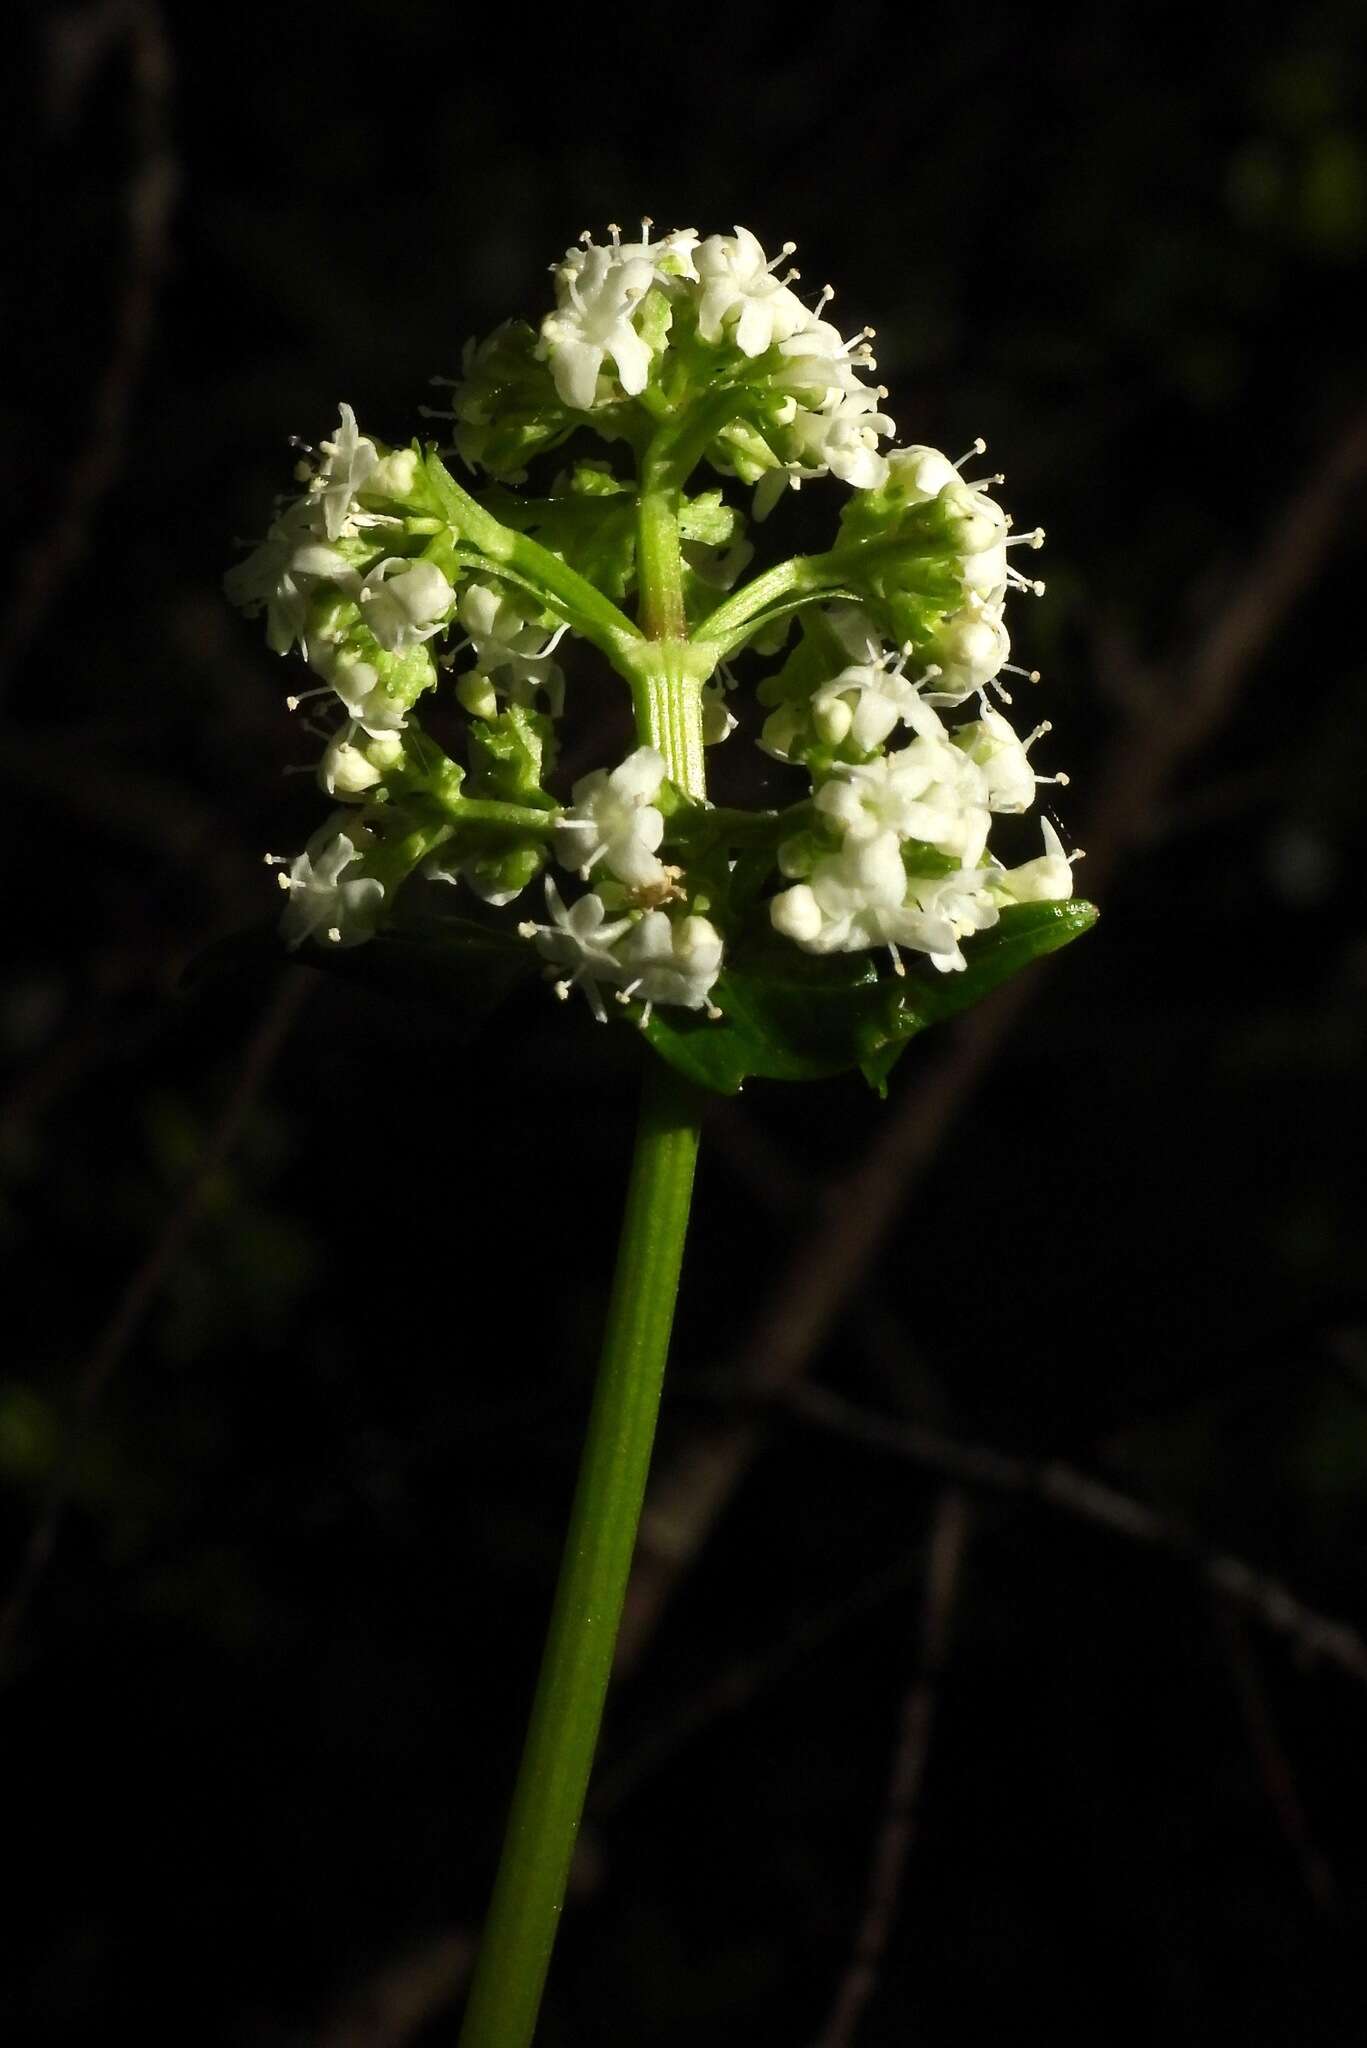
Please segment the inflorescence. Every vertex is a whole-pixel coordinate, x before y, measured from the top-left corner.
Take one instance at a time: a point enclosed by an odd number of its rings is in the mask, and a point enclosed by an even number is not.
[[[995,924],[1003,906],[1070,896],[1070,858],[1046,819],[1043,855],[1009,868],[988,847],[993,816],[1026,812],[1043,781],[1029,758],[1047,723],[1020,739],[1008,719],[1006,601],[1013,590],[1042,590],[1011,558],[1043,535],[1016,535],[990,491],[1001,479],[964,480],[982,442],[956,464],[928,446],[896,447],[866,328],[847,338],[827,318],[829,287],[808,304],[783,251],[771,261],[753,235],[653,234],[647,220],[637,241],[583,239],[553,268],[555,304],[537,328],[511,321],[468,350],[449,395],[450,446],[477,481],[462,489],[436,445],[393,447],[362,432],[346,404],[331,438],[301,455],[297,494],[281,506],[266,538],[226,579],[233,601],[263,618],[273,650],[300,650],[318,682],[288,699],[323,743],[317,779],[337,807],[297,859],[276,858],[287,945],[354,946],[372,937],[414,875],[508,906],[543,877],[546,916],[517,918],[514,931],[542,954],[561,994],[578,986],[601,1018],[611,998],[645,1021],[656,1004],[713,1012],[712,990],[734,949],[791,945],[813,955],[874,950],[899,974],[908,950],[947,972],[964,966],[960,941]],[[675,779],[653,743],[578,779],[566,799],[551,790],[566,681],[555,655],[567,630],[591,639],[631,687],[643,739],[642,692],[662,673],[694,704],[700,739],[715,746],[734,731],[732,659],[746,649],[769,657],[758,745],[806,783],[785,811],[724,812]],[[735,485],[762,522],[785,490],[830,475],[848,487],[834,545],[738,584],[754,553]],[[666,506],[683,607],[672,637],[646,633],[631,615],[643,583],[638,510],[648,489]],[[423,731],[419,709],[449,671],[464,720],[458,761]],[[528,471],[575,438],[564,465],[533,489]],[[720,479],[689,495],[699,468]]]

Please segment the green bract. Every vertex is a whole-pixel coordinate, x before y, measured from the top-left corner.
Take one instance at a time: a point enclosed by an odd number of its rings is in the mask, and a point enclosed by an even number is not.
[[[909,1037],[1090,924],[1094,913],[1071,900],[1070,860],[1047,820],[1042,855],[1008,867],[988,844],[996,817],[1029,809],[1040,780],[1027,755],[1047,726],[1021,739],[1008,722],[1006,601],[1013,589],[1040,589],[1010,564],[1011,524],[989,492],[933,448],[895,445],[865,330],[846,340],[825,317],[830,289],[808,304],[750,234],[653,236],[645,222],[638,242],[582,240],[554,269],[554,304],[536,327],[511,321],[468,350],[447,411],[453,444],[393,446],[362,432],[347,406],[258,549],[227,578],[233,601],[264,618],[271,647],[300,654],[318,682],[289,700],[324,721],[319,781],[337,807],[301,855],[278,865],[285,943],[444,989],[497,957],[500,980],[544,967],[563,996],[579,989],[597,1016],[630,1018],[664,1059],[707,1086],[731,1091],[750,1074],[801,1079],[859,1066],[878,1087]],[[631,699],[639,745],[564,787],[556,765],[565,683],[557,654],[566,633],[590,643]],[[751,531],[785,489],[829,477],[842,496],[830,548],[754,570]],[[719,810],[707,803],[704,752],[736,733],[791,769],[792,801],[776,811]],[[423,723],[438,690],[452,700],[438,729],[461,734],[450,755]],[[743,655],[755,677],[745,690],[730,664]]]

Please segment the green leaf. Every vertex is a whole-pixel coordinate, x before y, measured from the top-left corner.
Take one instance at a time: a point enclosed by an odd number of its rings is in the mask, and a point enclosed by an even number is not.
[[[882,972],[873,953],[811,957],[794,947],[763,946],[737,956],[712,991],[721,1019],[710,1020],[692,1012],[654,1010],[645,1032],[658,1054],[696,1083],[720,1094],[736,1094],[746,1079],[812,1080],[859,1068],[874,1089],[885,1094],[888,1074],[909,1041],[934,1023],[971,1006],[1032,961],[1067,944],[1095,923],[1097,911],[1084,901],[1012,906],[1003,911],[996,927],[964,943],[966,970],[942,975],[925,961],[911,965],[903,978]]]

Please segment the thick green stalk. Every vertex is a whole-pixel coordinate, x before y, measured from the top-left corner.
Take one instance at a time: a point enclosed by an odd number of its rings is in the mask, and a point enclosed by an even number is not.
[[[460,2040],[460,2048],[530,2048],[599,1732],[650,1461],[688,1220],[698,1140],[697,1097],[662,1061],[649,1059],[599,1372],[551,1622],[495,1887]],[[653,644],[630,669],[640,738],[662,753],[670,779],[696,797],[704,796],[700,675],[685,636],[682,571],[672,491],[643,489],[640,502],[638,564],[643,619]]]
[[[498,1874],[459,2048],[527,2048],[533,2034],[594,1754],[647,1476],[688,1217],[698,1133],[692,1093],[659,1061],[652,1058],[646,1080],[601,1363],[550,1630]]]

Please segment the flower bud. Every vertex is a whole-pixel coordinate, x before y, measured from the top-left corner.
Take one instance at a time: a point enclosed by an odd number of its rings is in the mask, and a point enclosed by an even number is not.
[[[837,745],[847,737],[852,727],[854,716],[853,709],[843,696],[832,695],[813,705],[813,722],[818,735],[829,744]]]
[[[456,696],[463,708],[473,716],[487,720],[496,716],[498,711],[498,697],[490,678],[477,670],[467,672],[458,679],[456,686]]]
[[[799,943],[814,939],[821,930],[823,922],[822,913],[811,887],[801,883],[774,897],[770,904],[771,923],[777,932]]]
[[[394,449],[379,459],[363,485],[362,496],[402,501],[411,497],[415,490],[420,460],[412,448]]]

